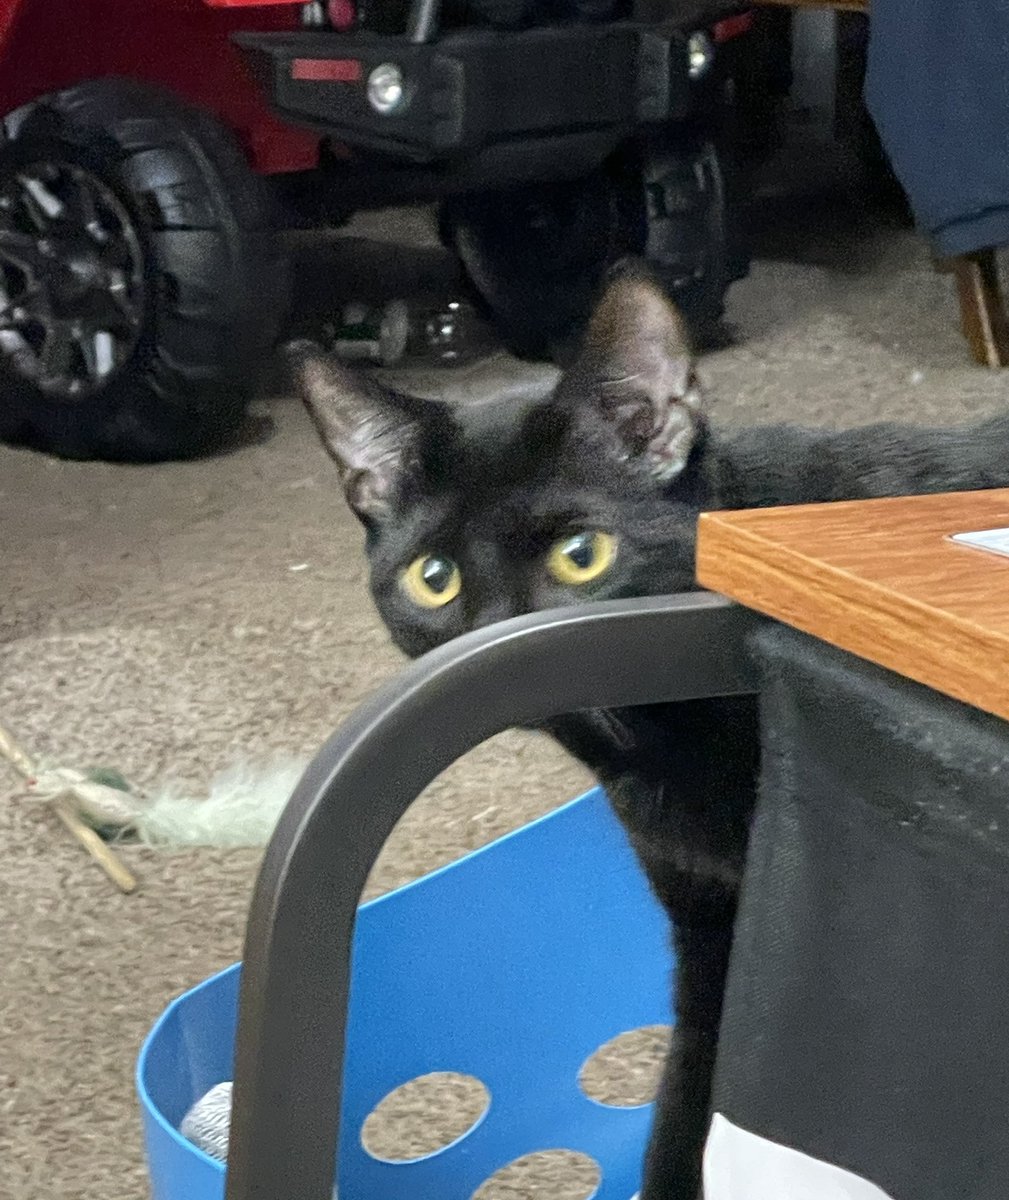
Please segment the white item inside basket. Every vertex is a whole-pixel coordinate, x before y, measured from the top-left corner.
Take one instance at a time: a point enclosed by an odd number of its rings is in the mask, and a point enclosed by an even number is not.
[[[180,1124],[180,1132],[184,1137],[209,1156],[223,1163],[227,1162],[232,1105],[232,1082],[226,1081],[216,1085],[192,1105]],[[337,1191],[334,1187],[333,1200],[338,1200]]]
[[[227,1159],[232,1103],[232,1082],[223,1082],[216,1085],[193,1105],[182,1120],[180,1128],[182,1135],[211,1157],[225,1163]]]

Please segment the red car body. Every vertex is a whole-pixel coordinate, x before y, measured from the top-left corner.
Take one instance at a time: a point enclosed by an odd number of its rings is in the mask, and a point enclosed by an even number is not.
[[[309,169],[317,165],[320,136],[277,119],[243,52],[231,42],[232,33],[298,29],[301,0],[100,0],[0,0],[0,115],[42,95],[98,77],[121,76],[165,86],[184,99],[213,113],[240,138],[256,171],[269,174]]]

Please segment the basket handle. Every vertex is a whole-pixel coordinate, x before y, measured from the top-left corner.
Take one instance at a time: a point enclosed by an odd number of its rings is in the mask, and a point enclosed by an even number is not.
[[[370,870],[393,827],[421,791],[456,759],[500,731],[573,711],[755,693],[756,685],[743,642],[759,618],[715,594],[692,594],[609,602],[527,615],[470,633],[419,659],[353,713],[312,762],[287,805],[268,848],[254,892],[247,929],[239,1008],[233,1110],[226,1200],[331,1200],[335,1170],[353,931],[357,907]]]

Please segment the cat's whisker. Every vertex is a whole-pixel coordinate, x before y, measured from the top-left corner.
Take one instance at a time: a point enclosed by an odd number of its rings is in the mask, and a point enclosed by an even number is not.
[[[603,387],[613,387],[640,382],[643,377],[640,371],[635,373],[626,375],[616,378],[608,378],[601,381]]]

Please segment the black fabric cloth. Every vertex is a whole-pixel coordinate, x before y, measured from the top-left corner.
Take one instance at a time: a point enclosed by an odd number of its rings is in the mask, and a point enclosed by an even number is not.
[[[872,0],[865,99],[896,173],[907,194],[919,225],[931,236],[940,254],[951,256],[1009,243],[1009,5],[1005,0]]]
[[[754,639],[762,677],[763,759],[761,789],[732,957],[715,1084],[715,1109],[744,1129],[854,1172],[901,1200],[1003,1200],[1009,1192],[1009,725],[790,631],[771,625]]]

